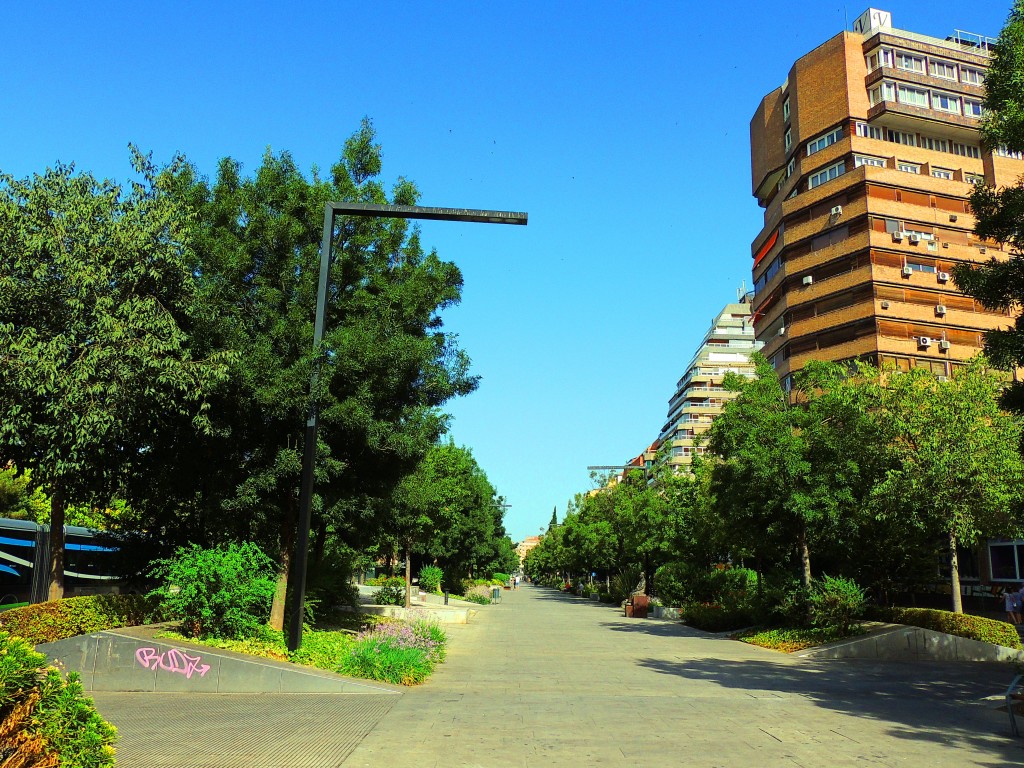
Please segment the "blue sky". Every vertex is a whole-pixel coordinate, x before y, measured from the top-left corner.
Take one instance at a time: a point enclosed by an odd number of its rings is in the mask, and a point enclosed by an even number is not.
[[[458,333],[482,380],[478,392],[451,405],[454,440],[468,446],[510,505],[505,524],[515,540],[534,534],[577,492],[591,487],[586,465],[621,463],[638,454],[658,434],[674,385],[715,313],[750,276],[750,242],[760,229],[761,213],[750,191],[748,125],[761,98],[782,83],[793,61],[851,24],[867,6],[804,0],[707,4],[619,2],[253,2],[241,3],[8,3],[0,30],[5,55],[0,84],[0,171],[22,177],[62,161],[119,180],[129,175],[127,144],[133,141],[162,163],[181,151],[205,173],[213,173],[218,158],[231,155],[253,171],[266,148],[291,151],[300,166],[328,168],[365,115],[373,120],[384,151],[384,178],[409,177],[419,185],[424,205],[529,211],[527,228],[426,221],[422,239],[461,267],[466,282],[462,305],[445,313],[447,329]],[[892,12],[894,26],[944,38],[956,28],[995,36],[1007,16],[1011,0],[953,4],[897,1],[874,6]]]

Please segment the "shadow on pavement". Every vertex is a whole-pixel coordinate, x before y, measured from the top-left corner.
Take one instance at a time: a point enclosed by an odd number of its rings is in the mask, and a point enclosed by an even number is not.
[[[995,709],[999,702],[984,699],[1003,692],[1013,672],[1009,666],[981,663],[882,662],[857,660],[801,661],[797,663],[789,656],[778,660],[731,660],[700,658],[671,662],[660,659],[640,660],[640,666],[660,673],[752,692],[799,695],[820,707],[861,718],[869,718],[885,724],[885,732],[896,738],[941,743],[948,746],[965,746],[991,754],[995,762],[982,765],[999,766],[1024,764],[1024,739],[1011,739],[1006,714]]]

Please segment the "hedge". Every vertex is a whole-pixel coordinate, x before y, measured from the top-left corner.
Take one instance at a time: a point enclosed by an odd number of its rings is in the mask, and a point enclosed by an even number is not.
[[[1016,650],[1024,649],[1016,629],[1010,623],[984,617],[967,614],[959,614],[944,610],[924,608],[897,608],[873,607],[868,610],[868,618],[894,623],[910,625],[1006,647]]]
[[[43,768],[106,768],[113,766],[116,729],[98,714],[91,699],[84,696],[77,674],[72,672],[65,681],[56,667],[45,667],[46,657],[34,651],[25,640],[0,632],[0,764]]]
[[[33,644],[51,642],[83,634],[110,629],[149,623],[160,619],[159,604],[156,600],[139,595],[93,595],[40,603],[9,610],[0,614],[0,630],[22,638]]]

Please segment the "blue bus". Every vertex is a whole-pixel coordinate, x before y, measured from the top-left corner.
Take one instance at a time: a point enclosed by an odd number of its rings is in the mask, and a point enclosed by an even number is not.
[[[29,521],[0,518],[0,605],[23,602],[42,602],[47,600],[49,581],[50,527]],[[122,575],[116,572],[116,556],[119,550],[102,539],[100,532],[76,526],[64,526],[65,555],[65,597],[119,592],[123,582]]]

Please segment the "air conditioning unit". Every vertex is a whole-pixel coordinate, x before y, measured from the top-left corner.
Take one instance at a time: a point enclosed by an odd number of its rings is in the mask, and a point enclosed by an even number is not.
[[[919,234],[915,233],[910,233],[908,239],[909,243],[916,244],[920,242],[921,238]]]
[[[987,251],[986,247],[980,247],[979,250],[979,252],[983,254],[987,252]]]
[[[802,278],[802,285],[807,286],[813,284],[813,276],[807,275]]]
[[[944,283],[950,281],[950,275],[948,272],[940,271],[937,274],[937,280]]]
[[[784,336],[786,332],[786,328],[787,327],[784,326],[780,327],[777,333],[778,336]]]
[[[944,316],[947,310],[946,306],[942,304],[938,304],[935,308],[935,314],[938,316]]]
[[[943,339],[938,342],[938,348],[941,350],[947,351],[951,348],[951,344],[949,340]]]
[[[938,375],[936,378],[937,381],[941,383],[948,382],[949,378],[948,376],[942,375]]]
[[[932,344],[932,339],[926,336],[922,336],[918,338],[918,344],[919,348],[929,348]]]
[[[837,216],[841,215],[843,210],[841,205],[837,205],[832,207],[830,212],[831,216]]]
[[[882,300],[880,305],[882,310],[889,309],[890,305],[890,302],[886,300]]]
[[[914,270],[909,265],[905,265],[902,269],[902,274],[904,277],[908,277],[912,276]]]
[[[903,239],[903,233],[900,231],[896,231],[892,233],[892,238],[893,242],[901,242]]]

